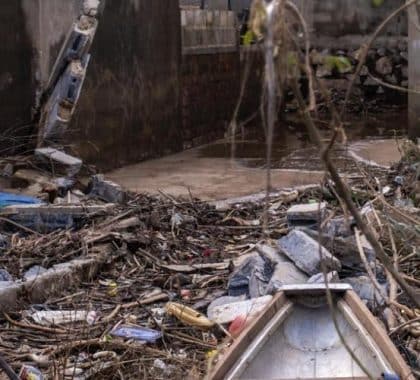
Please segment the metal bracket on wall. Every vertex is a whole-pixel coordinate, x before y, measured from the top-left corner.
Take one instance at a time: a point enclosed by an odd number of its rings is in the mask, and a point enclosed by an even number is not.
[[[50,76],[47,87],[44,92],[41,109],[37,143],[38,147],[46,145],[48,143],[57,143],[66,131],[76,108],[86,75],[86,71],[90,60],[90,56],[89,52],[95,36],[98,25],[97,15],[99,14],[100,0],[83,0],[82,9],[80,16],[72,26],[63,44]]]

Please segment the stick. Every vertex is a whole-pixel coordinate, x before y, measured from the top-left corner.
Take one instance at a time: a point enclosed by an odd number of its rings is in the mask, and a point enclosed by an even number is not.
[[[18,380],[20,379],[9,365],[1,355],[0,356],[0,366],[4,371],[9,378],[11,380]]]
[[[384,266],[393,276],[401,287],[407,294],[416,306],[420,309],[420,295],[406,282],[398,271],[394,267],[390,261],[383,248],[377,240],[371,227],[363,221],[362,217],[352,199],[351,193],[341,178],[336,168],[330,158],[328,152],[320,134],[311,117],[309,112],[306,107],[304,100],[296,79],[294,79],[292,85],[295,96],[303,113],[303,119],[311,138],[320,150],[322,159],[328,170],[337,188],[337,191],[355,220],[357,225],[372,246],[379,260]]]

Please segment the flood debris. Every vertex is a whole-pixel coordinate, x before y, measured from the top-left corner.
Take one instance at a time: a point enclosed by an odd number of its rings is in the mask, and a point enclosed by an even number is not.
[[[247,300],[235,302],[231,302],[218,306],[210,306],[207,311],[208,318],[213,321],[220,324],[224,324],[229,323],[233,321],[237,318],[241,316],[249,318],[252,318],[252,316],[257,315],[265,308],[272,299],[272,295],[268,295],[262,297],[254,298]]]
[[[150,343],[156,343],[156,341],[162,337],[162,333],[158,331],[147,328],[136,326],[131,326],[121,325],[111,331],[110,334],[113,336],[122,338],[138,340],[138,341]]]
[[[341,262],[336,258],[326,249],[318,244],[319,243],[303,232],[298,230],[292,230],[289,234],[278,241],[279,246],[283,253],[294,262],[297,267],[309,275],[315,275],[321,271],[321,262],[329,269],[336,270],[341,269]]]
[[[317,226],[323,219],[325,215],[326,207],[326,203],[324,202],[321,203],[317,202],[307,204],[300,204],[294,205],[287,210],[287,219],[290,226]]]
[[[89,196],[98,198],[110,203],[124,203],[127,197],[126,193],[121,186],[111,181],[105,179],[103,175],[94,175],[92,178],[90,186],[91,186],[91,191],[89,192]]]
[[[41,162],[48,164],[49,168],[48,168],[52,173],[59,174],[65,174],[70,177],[74,177],[78,174],[82,167],[83,162],[80,159],[67,154],[57,149],[48,147],[49,148],[41,148],[35,149],[35,157],[40,158]]]
[[[419,313],[407,299],[377,259],[372,248],[355,228],[353,220],[342,212],[332,184],[328,181],[320,185],[272,192],[269,198],[268,232],[262,230],[265,197],[255,196],[214,204],[192,199],[177,199],[163,194],[152,196],[130,193],[99,176],[89,180],[107,188],[106,196],[92,196],[92,187],[81,184],[83,167],[64,196],[41,186],[34,193],[37,204],[8,204],[0,209],[0,230],[2,242],[0,250],[0,308],[4,314],[0,320],[2,353],[16,374],[25,366],[35,368],[46,378],[109,378],[118,370],[127,378],[136,378],[139,369],[150,378],[169,377],[179,379],[195,374],[198,379],[204,377],[209,359],[233,341],[270,302],[277,291],[290,285],[349,283],[382,322],[411,367],[415,369],[419,354]],[[405,158],[388,177],[381,177],[376,188],[365,178],[353,183],[354,192],[363,195],[360,205],[363,216],[374,228],[387,254],[393,258],[403,276],[414,286],[418,286],[419,215],[414,195],[418,176],[412,160]],[[39,159],[34,157],[34,161],[17,159],[12,170],[38,170],[31,164]],[[413,199],[414,207],[402,208],[392,202],[398,197]],[[40,173],[53,183],[58,174],[45,170]],[[387,185],[391,189],[383,196],[381,189]],[[397,175],[403,176],[405,181],[393,181]],[[24,187],[13,195],[21,195]],[[323,211],[319,219],[320,204]]]

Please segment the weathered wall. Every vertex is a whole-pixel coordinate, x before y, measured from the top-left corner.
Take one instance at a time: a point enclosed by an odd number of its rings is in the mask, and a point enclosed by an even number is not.
[[[24,137],[30,132],[31,112],[35,91],[35,81],[32,64],[33,52],[30,37],[26,30],[24,13],[20,1],[14,0],[3,1],[0,7],[0,34],[1,38],[0,51],[0,152],[4,154],[9,154],[17,147],[27,141]]]
[[[239,50],[235,16],[233,12],[219,11],[183,10],[181,16],[183,53],[182,57],[181,78],[181,108],[184,148],[208,142],[223,135],[232,116],[239,93],[240,79],[240,69]]]
[[[180,15],[177,3],[164,0],[133,0],[127,1],[107,0],[105,10],[101,18],[94,44],[91,63],[88,70],[87,78],[74,119],[72,141],[76,152],[88,161],[97,163],[104,168],[114,167],[182,149],[179,108],[180,29]]]
[[[9,154],[26,150],[34,129],[31,123],[41,90],[46,83],[51,69],[61,45],[74,18],[78,13],[80,0],[3,0],[0,4],[0,35],[2,39],[0,46],[0,105],[0,153]]]
[[[45,86],[47,82],[52,68],[72,23],[75,21],[79,13],[81,0],[21,0],[24,13],[25,25],[27,32],[31,37],[34,55],[36,74],[36,78],[41,88]]]
[[[82,94],[67,141],[86,161],[97,164],[104,169],[177,150],[182,149],[179,107],[179,80],[181,51],[180,32],[180,15],[178,3],[165,0],[106,0],[106,5],[94,43],[91,62]],[[47,83],[52,68],[69,28],[79,14],[81,0],[5,0],[0,3],[0,33],[2,37],[0,71],[0,134],[3,145],[10,146],[10,142],[3,136],[8,128],[30,123],[40,93]],[[27,135],[31,131],[29,126],[20,132],[15,127],[10,133],[14,140],[20,135]]]

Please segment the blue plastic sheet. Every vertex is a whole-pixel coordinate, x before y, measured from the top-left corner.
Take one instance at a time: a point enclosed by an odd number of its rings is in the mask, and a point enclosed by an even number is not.
[[[13,205],[37,204],[43,203],[38,199],[33,197],[32,197],[21,195],[14,194],[10,193],[0,192],[0,208]]]

